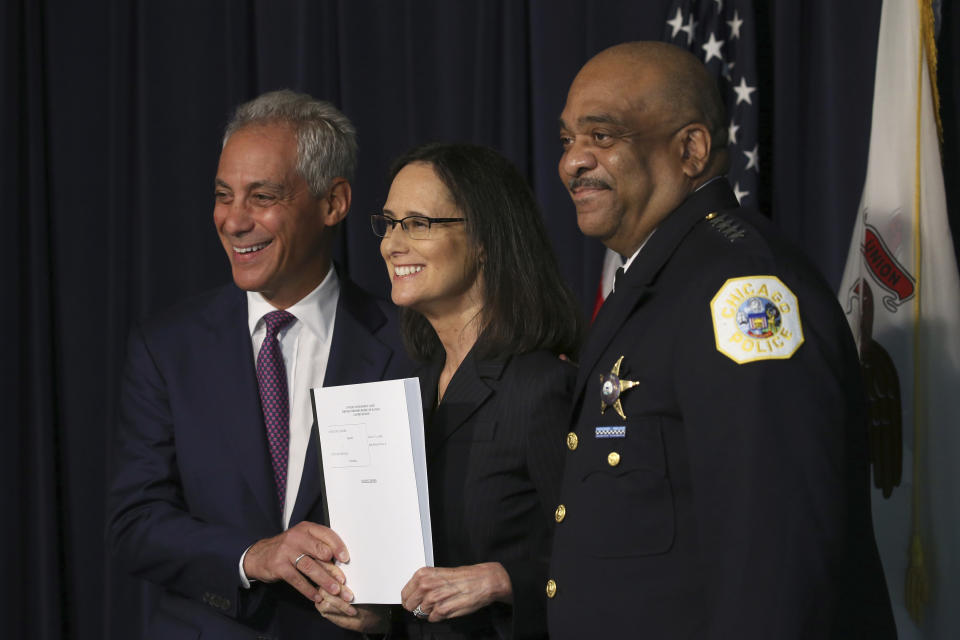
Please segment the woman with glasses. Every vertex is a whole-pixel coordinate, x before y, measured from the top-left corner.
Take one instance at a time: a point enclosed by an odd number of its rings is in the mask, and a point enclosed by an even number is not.
[[[541,217],[526,182],[510,163],[492,150],[474,145],[432,144],[414,149],[394,163],[392,182],[383,212],[372,216],[373,231],[382,238],[381,251],[392,286],[392,299],[401,309],[401,322],[408,351],[424,364],[419,374],[423,396],[435,567],[419,569],[402,591],[403,617],[392,625],[415,638],[537,638],[546,636],[545,593],[550,535],[555,519],[562,519],[557,500],[575,368],[558,355],[575,353],[580,330],[579,311],[558,270]],[[342,625],[344,616],[327,613],[334,606],[320,603],[318,610]]]

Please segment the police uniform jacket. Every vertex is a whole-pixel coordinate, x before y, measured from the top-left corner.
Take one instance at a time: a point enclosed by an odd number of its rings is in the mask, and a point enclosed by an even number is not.
[[[832,291],[805,259],[776,235],[764,218],[740,208],[725,179],[705,184],[662,222],[602,307],[584,346],[577,383],[547,591],[551,638],[571,638],[886,638],[896,635],[871,523],[865,417],[857,353],[847,323]]]

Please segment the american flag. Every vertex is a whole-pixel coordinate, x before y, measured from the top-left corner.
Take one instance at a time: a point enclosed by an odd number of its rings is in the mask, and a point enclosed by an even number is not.
[[[717,80],[726,104],[728,117],[728,149],[730,161],[729,181],[742,205],[756,205],[760,172],[758,131],[759,95],[757,87],[755,22],[752,2],[743,0],[676,0],[671,6],[663,39],[688,50],[701,59]]]

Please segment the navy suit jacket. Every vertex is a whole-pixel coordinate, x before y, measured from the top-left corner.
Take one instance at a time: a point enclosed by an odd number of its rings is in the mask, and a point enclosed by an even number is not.
[[[109,495],[109,535],[113,550],[123,566],[134,575],[161,586],[164,591],[147,633],[150,638],[355,638],[323,619],[303,596],[284,583],[254,583],[249,591],[240,585],[238,563],[245,549],[258,540],[281,533],[281,506],[276,497],[257,386],[245,293],[232,284],[186,301],[131,332],[121,394],[120,421],[115,453],[116,467]],[[324,385],[329,386],[403,377],[413,370],[401,346],[395,311],[343,278]],[[308,445],[307,458],[290,525],[303,520],[322,522],[321,492],[315,436]]]

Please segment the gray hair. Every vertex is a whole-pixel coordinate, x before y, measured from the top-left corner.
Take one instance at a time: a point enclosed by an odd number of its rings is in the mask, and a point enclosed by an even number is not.
[[[298,148],[296,169],[307,183],[311,193],[316,198],[324,197],[330,187],[334,177],[342,177],[352,181],[357,161],[357,151],[356,130],[348,118],[329,102],[315,99],[308,95],[286,90],[280,90],[266,93],[239,106],[226,127],[223,140],[224,145],[233,133],[246,127],[280,124],[290,126],[297,135]]]

